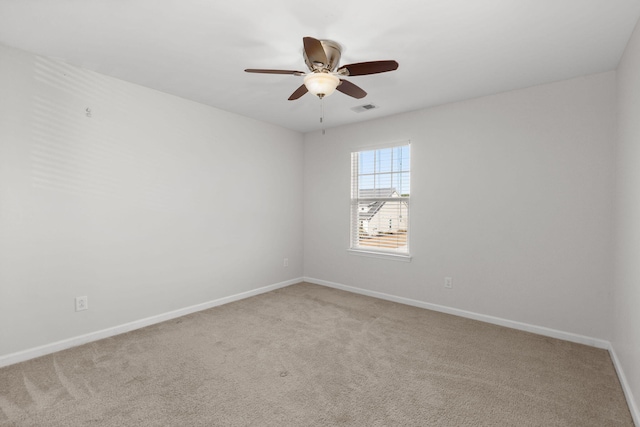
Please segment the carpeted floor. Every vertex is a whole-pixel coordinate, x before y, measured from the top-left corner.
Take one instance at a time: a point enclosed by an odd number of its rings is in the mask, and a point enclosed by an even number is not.
[[[0,426],[420,426],[634,426],[623,393],[607,351],[319,286],[303,283],[128,333],[0,369]]]

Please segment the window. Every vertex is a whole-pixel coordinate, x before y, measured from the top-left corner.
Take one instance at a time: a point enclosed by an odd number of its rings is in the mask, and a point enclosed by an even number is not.
[[[409,256],[410,171],[410,145],[406,142],[400,145],[365,151],[353,152],[351,156],[352,165],[351,196],[351,250],[374,253]]]

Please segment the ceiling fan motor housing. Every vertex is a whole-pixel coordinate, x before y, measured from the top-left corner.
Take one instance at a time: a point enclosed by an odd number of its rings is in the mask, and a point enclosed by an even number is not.
[[[326,55],[328,63],[326,64],[315,63],[311,62],[307,56],[307,52],[303,50],[303,56],[306,64],[311,71],[323,71],[332,72],[336,70],[338,66],[341,56],[341,46],[336,42],[329,40],[319,40]]]

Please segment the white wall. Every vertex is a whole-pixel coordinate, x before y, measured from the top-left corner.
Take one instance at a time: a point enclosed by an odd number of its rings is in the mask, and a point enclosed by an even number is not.
[[[613,143],[615,136],[615,72],[601,74],[515,91],[328,130],[324,136],[314,133],[305,135],[305,226],[304,243],[305,277],[440,305],[599,339],[608,339],[612,273],[613,191]],[[411,263],[349,255],[349,151],[362,147],[405,139],[412,140],[412,164]],[[453,289],[444,289],[444,276],[453,276]]]
[[[1,356],[300,277],[302,273],[302,181],[303,135],[74,67],[0,46],[0,352]],[[89,297],[89,311],[74,313],[74,297],[84,295]],[[289,257],[289,268],[283,268],[283,257]],[[91,109],[91,118],[86,116],[86,107]]]
[[[640,415],[640,234],[640,23],[636,28],[618,68],[617,80],[618,110],[618,135],[616,157],[616,191],[616,257],[613,305],[613,336],[611,340],[627,379],[629,388],[633,393],[636,416]]]

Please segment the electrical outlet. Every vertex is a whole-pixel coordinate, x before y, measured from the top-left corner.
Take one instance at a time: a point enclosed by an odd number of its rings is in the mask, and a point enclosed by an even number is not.
[[[444,287],[447,288],[451,289],[452,287],[452,278],[450,277],[445,277]]]
[[[86,296],[80,296],[75,298],[75,309],[76,311],[80,311],[87,310],[88,308],[88,297]]]
[[[284,258],[283,265],[283,267],[287,267],[289,266],[289,262],[288,258]]]

